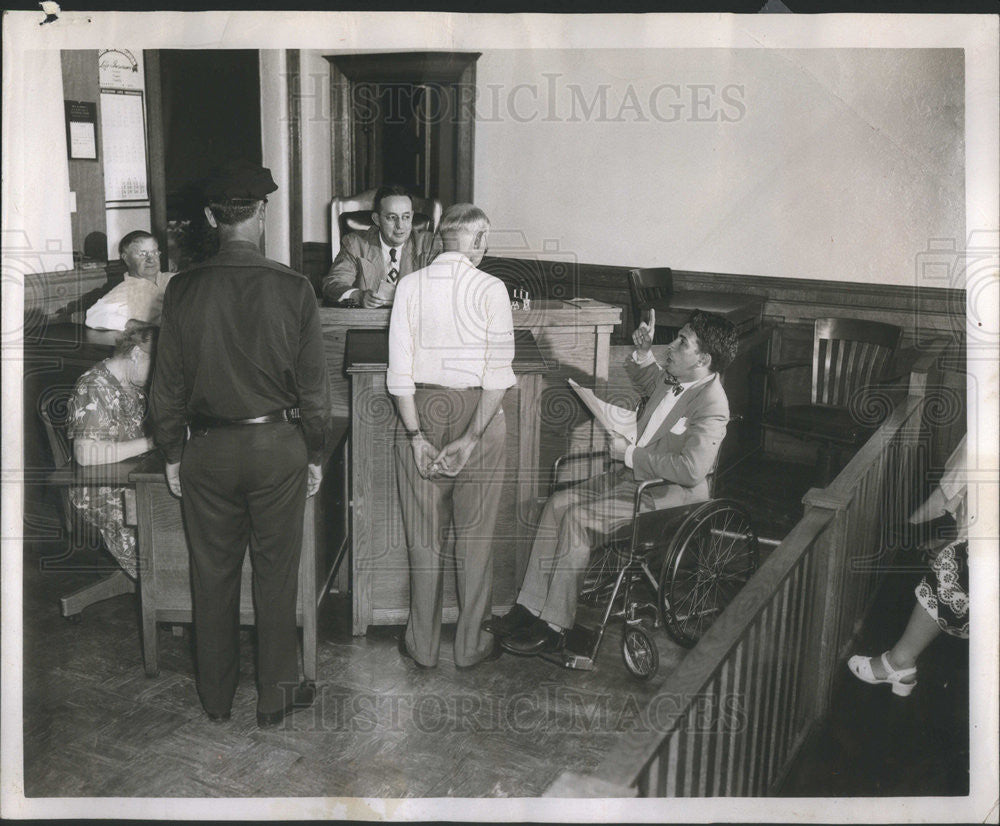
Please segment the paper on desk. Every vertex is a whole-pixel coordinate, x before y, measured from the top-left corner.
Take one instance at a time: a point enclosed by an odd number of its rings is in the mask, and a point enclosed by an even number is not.
[[[590,390],[581,386],[571,378],[567,381],[584,403],[606,430],[623,436],[631,443],[635,443],[637,439],[637,425],[636,412],[601,400]]]
[[[383,278],[374,294],[376,298],[386,301],[391,301],[394,297],[396,287],[396,283],[392,282],[387,278]]]

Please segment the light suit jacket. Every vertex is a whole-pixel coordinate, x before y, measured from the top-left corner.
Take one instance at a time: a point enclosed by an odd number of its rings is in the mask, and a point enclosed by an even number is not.
[[[375,291],[388,273],[379,237],[379,230],[375,225],[364,232],[353,232],[344,236],[340,250],[322,284],[323,297],[328,302],[337,303],[346,291],[352,288]],[[414,230],[400,250],[399,273],[400,277],[427,266],[441,250],[441,241],[434,233]]]
[[[630,472],[635,482],[659,478],[667,479],[675,484],[650,491],[657,508],[705,500],[709,498],[706,476],[711,470],[726,432],[730,414],[728,400],[719,375],[714,373],[709,380],[684,392],[678,399],[647,445],[635,448],[632,455],[633,467]],[[641,436],[654,411],[666,394],[673,391],[662,380],[662,369],[655,363],[639,367],[630,357],[625,364],[627,373],[648,399],[638,423],[638,432]]]

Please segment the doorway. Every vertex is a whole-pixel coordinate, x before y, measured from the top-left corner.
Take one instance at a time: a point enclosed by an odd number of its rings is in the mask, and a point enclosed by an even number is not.
[[[425,52],[329,56],[331,71],[333,170],[333,194],[344,197],[391,183],[402,184],[421,197],[439,199],[444,205],[473,199],[473,164],[475,80],[475,63],[481,53]]]
[[[262,159],[259,59],[257,50],[159,50],[145,53],[148,71],[150,165],[153,231],[165,246],[171,269],[182,269],[213,254],[217,246],[216,236],[204,217],[202,187],[210,171],[227,161],[242,158],[260,164]]]

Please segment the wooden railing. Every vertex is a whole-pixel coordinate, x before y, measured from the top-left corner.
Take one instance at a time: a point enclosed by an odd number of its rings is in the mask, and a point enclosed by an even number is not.
[[[909,395],[901,396],[880,428],[826,489],[811,489],[805,497],[803,517],[672,674],[646,708],[647,731],[631,735],[614,745],[592,776],[566,772],[547,790],[546,796],[570,797],[611,796],[763,796],[777,791],[804,740],[828,710],[834,673],[841,665],[867,611],[908,516],[922,494],[927,452],[923,414],[927,401],[928,375],[944,345],[942,341],[919,360],[910,378]]]

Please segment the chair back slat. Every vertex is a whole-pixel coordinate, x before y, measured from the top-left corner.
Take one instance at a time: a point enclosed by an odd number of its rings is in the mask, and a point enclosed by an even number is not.
[[[647,308],[651,302],[657,300],[667,300],[673,295],[672,280],[672,270],[668,268],[644,268],[631,270],[629,274],[629,283],[634,305],[640,308]]]
[[[845,407],[850,405],[852,397],[862,389],[877,382],[901,339],[902,329],[896,325],[853,319],[821,318],[815,320],[813,357],[812,404]]]

